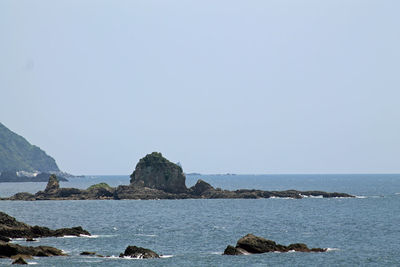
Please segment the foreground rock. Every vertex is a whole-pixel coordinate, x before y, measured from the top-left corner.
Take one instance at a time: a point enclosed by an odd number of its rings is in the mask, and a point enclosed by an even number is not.
[[[144,248],[135,246],[128,246],[123,254],[121,252],[120,257],[128,257],[140,259],[159,258],[160,256],[155,252],[149,249]]]
[[[0,212],[0,235],[5,242],[7,238],[24,238],[31,239],[29,238],[50,237],[75,236],[86,235],[90,235],[90,233],[79,226],[70,228],[63,228],[55,230],[52,230],[46,227],[36,226],[31,226],[22,222],[17,221],[14,217],[10,216],[6,213]]]
[[[9,198],[2,198],[1,200],[76,200],[99,199],[197,199],[246,199],[269,198],[275,197],[300,199],[306,197],[321,197],[325,198],[340,197],[355,197],[345,193],[332,193],[321,191],[299,191],[295,190],[277,191],[270,191],[241,189],[239,190],[231,191],[213,187],[208,183],[200,179],[193,187],[187,188],[185,184],[185,177],[180,166],[169,161],[163,157],[161,153],[153,152],[140,160],[131,176],[130,184],[118,186],[117,188],[113,188],[104,183],[94,185],[85,190],[73,188],[60,188],[56,175],[52,175],[49,180],[45,190],[32,194],[24,192],[16,194]]]
[[[306,252],[325,252],[328,250],[324,248],[308,248],[306,244],[300,243],[291,244],[288,246],[281,245],[271,240],[270,240],[250,234],[248,234],[237,241],[236,247],[228,245],[223,254],[226,255],[242,255],[257,254],[271,252],[287,252],[291,251]]]
[[[8,243],[0,241],[0,258],[9,258],[14,257],[18,255],[18,257],[27,258],[34,257],[34,256],[38,257],[61,256],[65,256],[65,254],[60,250],[52,247],[46,246],[31,247],[29,246],[23,246],[16,244]]]

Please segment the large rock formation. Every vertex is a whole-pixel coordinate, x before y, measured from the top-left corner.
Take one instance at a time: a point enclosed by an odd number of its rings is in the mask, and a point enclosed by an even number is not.
[[[300,243],[291,244],[288,246],[281,245],[271,240],[256,236],[252,234],[248,234],[237,241],[236,247],[228,245],[224,252],[224,255],[240,255],[257,254],[271,252],[287,252],[291,251],[306,252],[324,252],[328,250],[324,248],[308,248],[306,244]]]
[[[131,185],[135,186],[152,188],[160,190],[171,193],[184,193],[188,191],[185,184],[185,177],[182,168],[163,157],[161,153],[154,152],[147,155],[140,160],[131,176]]]
[[[121,253],[120,257],[128,257],[140,259],[159,258],[159,255],[155,252],[149,249],[144,248],[135,246],[128,246],[123,254]]]
[[[14,217],[10,216],[6,213],[0,212],[0,235],[4,238],[28,238],[51,237],[60,237],[68,235],[78,236],[83,235],[90,235],[90,233],[79,226],[71,228],[63,228],[55,230],[52,230],[46,227],[37,226],[31,226],[22,222],[17,221]]]

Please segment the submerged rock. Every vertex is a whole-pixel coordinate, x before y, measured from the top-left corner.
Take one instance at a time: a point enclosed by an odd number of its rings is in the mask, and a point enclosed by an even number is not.
[[[307,245],[300,243],[291,244],[288,246],[281,245],[271,240],[256,236],[252,234],[248,234],[237,241],[236,247],[228,245],[223,254],[226,255],[240,255],[257,254],[271,252],[287,252],[291,251],[306,252],[325,252],[328,250],[324,248],[313,248],[311,249],[307,247]]]
[[[128,257],[140,259],[157,258],[161,257],[155,252],[149,249],[144,248],[135,246],[128,246],[123,254],[120,255],[120,257]]]
[[[171,193],[183,193],[187,192],[187,188],[185,184],[185,177],[182,168],[178,165],[171,162],[162,156],[162,154],[157,152],[150,153],[140,160],[131,176],[131,185],[136,186],[143,187],[147,187],[160,190]]]

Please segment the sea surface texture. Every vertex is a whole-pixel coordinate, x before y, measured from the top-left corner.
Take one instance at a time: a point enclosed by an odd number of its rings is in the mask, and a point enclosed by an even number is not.
[[[99,200],[77,201],[0,201],[0,210],[26,223],[54,228],[80,226],[92,233],[92,237],[42,238],[35,242],[26,242],[20,239],[12,242],[31,246],[48,245],[64,250],[69,256],[65,257],[35,258],[27,261],[38,266],[400,266],[400,175],[375,175],[187,175],[187,186],[193,186],[199,177],[214,186],[232,190],[241,188],[271,190],[318,190],[350,193],[359,197],[353,198],[254,199],[184,200]],[[244,256],[225,256],[221,255],[228,244],[235,245],[237,240],[248,233],[274,240],[279,244],[305,243],[310,247],[330,248],[327,253],[272,253]],[[61,183],[61,187],[72,187],[85,188],[95,183],[106,182],[112,186],[129,183],[129,176],[94,176],[96,177],[75,178],[68,182]],[[159,259],[136,260],[117,258],[129,244],[151,249],[164,256]],[[9,196],[17,192],[34,192],[45,189],[46,183],[1,183],[0,188],[0,196]],[[93,251],[111,258],[101,258],[78,255],[83,251]],[[11,265],[11,259],[0,259],[0,265]]]

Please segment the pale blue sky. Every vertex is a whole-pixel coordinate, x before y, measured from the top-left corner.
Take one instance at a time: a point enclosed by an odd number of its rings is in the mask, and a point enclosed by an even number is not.
[[[187,172],[224,173],[400,173],[400,1],[333,0],[327,1],[243,0],[199,1],[145,0],[141,1],[103,0],[1,0],[0,5],[0,122],[42,148],[55,158],[61,169],[76,174],[129,174],[142,156],[153,151],[159,151],[172,161],[180,161]]]

